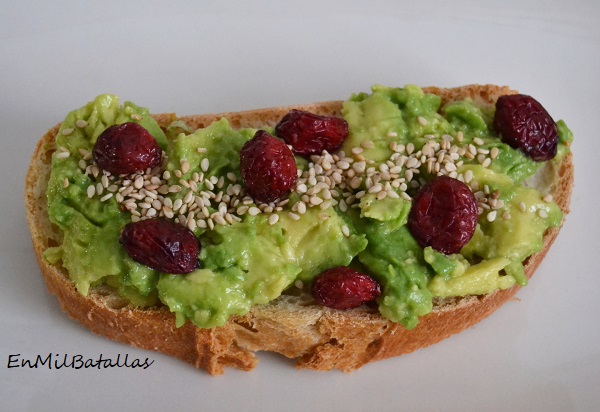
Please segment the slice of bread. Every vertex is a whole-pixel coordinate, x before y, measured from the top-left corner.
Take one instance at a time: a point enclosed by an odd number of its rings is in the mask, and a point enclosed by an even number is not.
[[[314,304],[310,296],[282,296],[269,304],[256,306],[245,316],[232,318],[225,326],[211,329],[200,329],[188,322],[178,329],[175,325],[175,316],[165,306],[143,309],[131,307],[113,290],[105,286],[93,288],[87,297],[79,293],[63,268],[51,265],[42,258],[45,249],[61,243],[61,232],[49,222],[45,192],[50,172],[50,159],[55,148],[54,141],[59,125],[47,132],[37,145],[26,179],[26,212],[36,256],[48,289],[57,296],[63,311],[95,333],[120,342],[174,356],[212,374],[221,374],[227,365],[250,371],[256,364],[255,351],[272,351],[297,360],[298,367],[320,370],[338,369],[349,372],[367,363],[411,352],[442,340],[475,324],[495,311],[517,292],[517,287],[480,296],[435,300],[433,311],[420,319],[418,326],[411,330],[382,318],[377,311],[363,307],[345,311],[333,310]],[[544,194],[549,193],[566,215],[568,211],[573,181],[572,157],[569,153],[558,166],[548,163],[539,173],[533,184]],[[228,118],[233,128],[274,126],[292,107],[281,107],[243,112],[190,116],[179,118],[194,129],[206,126],[222,117]],[[423,90],[442,96],[443,103],[470,98],[484,105],[492,105],[500,95],[515,93],[507,87],[471,85],[452,89],[428,88]],[[545,232],[543,249],[526,260],[525,271],[528,278],[532,276],[557,236],[559,227]],[[343,102],[335,101],[293,107],[324,115],[339,115]],[[177,118],[173,113],[154,116],[161,126],[165,126]]]

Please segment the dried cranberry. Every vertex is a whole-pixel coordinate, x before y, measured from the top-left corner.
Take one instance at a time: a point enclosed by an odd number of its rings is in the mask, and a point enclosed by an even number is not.
[[[494,119],[494,127],[503,141],[512,147],[521,150],[534,161],[545,161],[554,158],[557,151],[558,133],[556,124],[542,105],[530,96],[518,94],[502,96],[496,101],[496,111]]]
[[[240,164],[241,172],[248,194],[257,201],[268,203],[282,197],[290,191],[297,178],[297,166],[292,152],[284,142],[272,136],[263,130],[258,130],[252,140],[245,143],[240,154]]]
[[[413,199],[407,225],[413,236],[422,247],[430,246],[434,249],[445,254],[458,253],[461,249],[473,236],[477,222],[477,202],[469,187],[459,180],[444,176],[438,176],[427,184],[423,186]]]
[[[138,124],[133,122],[129,122],[108,127],[98,138],[93,149],[93,157],[98,166],[107,171],[113,174],[131,174],[148,168],[152,168],[160,165],[161,161],[162,152],[155,139],[147,130]]]
[[[372,301],[381,295],[380,286],[372,277],[356,271],[347,267],[337,267],[328,270],[320,274],[313,283],[312,288],[312,294],[317,302],[327,307],[341,310],[354,308],[360,306],[365,303]]]
[[[200,244],[192,232],[180,225],[164,219],[150,219],[127,224],[122,230],[119,241],[130,257],[137,262],[161,272],[173,274],[184,274],[192,271],[198,267],[198,255],[200,251]]]
[[[304,111],[296,110],[292,110],[284,116],[275,128],[275,134],[282,139],[288,144],[292,146],[294,153],[306,157],[315,154],[319,155],[325,150],[329,152],[334,152],[341,146],[344,140],[348,135],[348,124],[343,118],[321,116]]]

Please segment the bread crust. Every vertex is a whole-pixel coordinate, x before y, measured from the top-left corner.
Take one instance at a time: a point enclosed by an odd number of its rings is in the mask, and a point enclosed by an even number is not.
[[[417,327],[411,330],[382,318],[377,311],[363,307],[346,311],[337,311],[313,304],[309,296],[283,296],[268,304],[254,307],[247,315],[232,318],[225,326],[211,329],[200,329],[188,322],[178,329],[175,325],[175,316],[165,306],[142,309],[129,306],[111,290],[105,287],[93,288],[87,297],[78,292],[62,267],[51,265],[41,257],[45,250],[61,242],[61,232],[49,222],[45,193],[50,171],[50,161],[59,124],[48,131],[37,144],[26,178],[26,212],[36,258],[49,291],[56,296],[63,310],[71,317],[96,334],[130,345],[171,355],[213,374],[222,374],[226,366],[250,371],[256,364],[255,351],[272,351],[297,360],[297,367],[319,370],[339,369],[348,373],[368,363],[408,353],[435,343],[472,326],[488,316],[510,299],[519,290],[518,286],[486,295],[435,301],[433,312],[421,318]],[[292,106],[240,112],[179,117],[195,130],[225,116],[234,128],[273,126]],[[553,183],[543,190],[552,194],[559,207],[567,214],[573,185],[573,164],[570,152],[557,167],[547,166],[543,173],[551,177],[544,180]],[[493,104],[500,95],[516,93],[509,88],[490,85],[470,85],[451,89],[427,88],[423,90],[440,95],[443,103],[468,97],[483,104]],[[525,265],[526,277],[531,277],[555,240],[560,228],[552,228],[545,233],[543,249],[529,258]],[[294,107],[325,115],[339,115],[342,105],[341,100]],[[154,115],[160,126],[165,126],[178,117],[173,114]]]

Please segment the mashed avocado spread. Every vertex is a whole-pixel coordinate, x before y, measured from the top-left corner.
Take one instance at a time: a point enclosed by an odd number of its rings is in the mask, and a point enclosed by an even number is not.
[[[491,127],[494,111],[467,100],[441,106],[441,99],[416,87],[392,88],[375,85],[370,93],[355,94],[344,103],[342,113],[351,130],[340,151],[296,160],[301,174],[288,198],[269,204],[258,203],[246,195],[240,175],[239,154],[243,144],[254,136],[255,129],[233,130],[225,119],[193,132],[179,119],[162,130],[145,109],[127,101],[121,105],[115,95],[103,95],[67,116],[58,133],[47,194],[50,220],[63,231],[62,244],[46,251],[45,260],[64,267],[82,295],[98,284],[108,284],[136,306],[166,305],[176,314],[179,327],[187,320],[204,329],[225,324],[231,316],[246,314],[253,305],[266,303],[298,288],[307,288],[316,275],[335,266],[353,266],[376,278],[383,290],[378,302],[381,315],[408,328],[416,327],[419,317],[431,312],[434,298],[484,294],[526,283],[522,262],[542,247],[543,232],[562,222],[562,213],[550,197],[521,184],[543,167],[500,141]],[[406,226],[412,195],[426,182],[439,173],[459,179],[471,187],[480,206],[476,233],[459,254],[447,255],[418,245]],[[155,216],[170,218],[192,230],[201,243],[198,269],[186,275],[162,274],[133,261],[119,245],[119,234],[125,223]],[[163,167],[129,176],[113,176],[94,165],[91,154],[96,139],[108,126],[132,121],[141,124],[155,137],[164,154]],[[559,146],[556,163],[566,154],[572,137],[564,122],[558,121]]]

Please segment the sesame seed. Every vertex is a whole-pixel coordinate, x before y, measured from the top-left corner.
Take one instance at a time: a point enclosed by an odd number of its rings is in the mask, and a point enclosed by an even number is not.
[[[492,158],[485,158],[483,162],[481,163],[483,167],[489,167],[491,163]]]
[[[397,132],[388,132],[387,135],[389,137],[396,137],[398,136]]]
[[[202,171],[205,172],[209,169],[209,164],[210,166],[209,159],[207,158],[203,158],[200,165]]]
[[[374,147],[374,143],[372,141],[368,140],[361,142],[361,146],[366,149],[370,149]]]
[[[130,115],[131,119],[137,120],[139,120],[137,121],[142,120],[142,116],[138,114],[134,114],[136,113]]]
[[[301,202],[296,203],[296,208],[298,213],[302,214],[306,213],[307,209],[306,205],[304,202],[300,201]]]
[[[288,215],[290,218],[297,221],[300,220],[300,216],[292,212],[289,212]]]
[[[61,133],[63,136],[67,136],[71,135],[74,131],[74,129],[72,128],[64,128]]]
[[[62,152],[57,152],[55,156],[58,159],[64,159],[69,157],[70,156],[70,152],[66,151],[60,151]]]
[[[279,215],[277,214],[271,214],[268,221],[269,223],[269,225],[273,225],[277,223],[279,219]]]
[[[473,139],[473,141],[476,145],[480,146],[484,144],[484,141],[480,138],[477,137]]]
[[[85,128],[88,124],[88,122],[82,119],[78,119],[75,123],[76,127],[81,128]]]
[[[524,202],[520,202],[518,205],[519,209],[523,212],[527,211],[526,210],[526,206]]]
[[[67,188],[69,186],[69,182],[68,178],[65,178],[63,182],[63,188]]]
[[[497,213],[497,211],[496,210],[492,210],[486,215],[486,219],[490,222],[492,222],[496,219]]]
[[[140,175],[138,175],[135,179],[133,184],[135,189],[139,189],[138,190],[142,188],[144,184],[144,180],[142,176]]]
[[[208,150],[205,148],[199,147],[196,149],[198,153],[203,154],[207,152]]]
[[[546,218],[548,217],[548,213],[543,209],[539,209],[538,212],[538,216],[545,219]]]
[[[309,201],[311,205],[320,205],[323,201],[324,200],[317,196],[312,195],[314,196],[311,196]]]
[[[92,198],[95,195],[96,189],[95,185],[89,185],[87,189],[87,196],[88,198]]]
[[[427,119],[421,116],[418,116],[417,119],[418,123],[422,126],[424,126],[428,125],[428,123]]]
[[[444,169],[449,172],[452,172],[456,171],[456,168],[455,164],[451,163],[447,163],[444,165]]]
[[[183,159],[180,161],[181,171],[184,175],[185,174],[190,171],[190,165],[188,161],[184,159]]]
[[[553,201],[553,197],[552,194],[548,194],[543,197],[543,201],[549,203]]]
[[[248,214],[252,216],[258,215],[260,213],[260,209],[254,206],[248,209]]]
[[[343,225],[341,229],[344,236],[349,237],[350,235],[350,231],[347,225]]]

